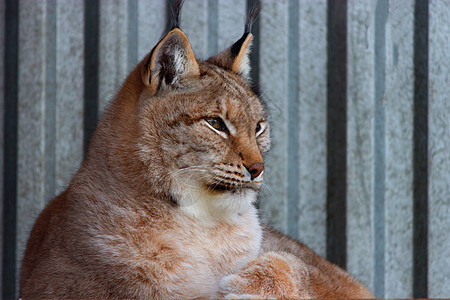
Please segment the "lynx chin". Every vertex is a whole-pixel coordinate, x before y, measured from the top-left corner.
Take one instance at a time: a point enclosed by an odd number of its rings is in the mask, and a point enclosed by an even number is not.
[[[186,36],[178,26],[182,0],[174,8],[173,27],[130,73],[104,113],[92,138],[85,159],[65,191],[49,202],[36,221],[29,238],[20,274],[20,298],[139,298],[144,299],[249,297],[308,298],[369,298],[373,295],[346,272],[317,255],[306,246],[262,225],[254,205],[265,174],[263,157],[270,147],[270,126],[264,104],[250,87],[248,58],[252,41],[251,26],[260,11],[260,3],[248,15],[243,36],[227,49],[205,61],[197,60]]]

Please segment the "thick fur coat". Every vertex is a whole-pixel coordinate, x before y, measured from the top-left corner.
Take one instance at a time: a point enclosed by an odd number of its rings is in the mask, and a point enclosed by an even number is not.
[[[263,156],[270,148],[270,128],[263,102],[253,92],[248,82],[248,54],[251,41],[251,15],[244,36],[228,49],[206,61],[197,61],[185,33],[175,26],[137,66],[129,75],[101,119],[92,139],[86,158],[66,190],[50,202],[38,218],[28,241],[20,277],[20,296],[26,298],[168,298],[263,297],[300,298],[365,298],[372,297],[369,291],[341,269],[321,258],[305,246],[261,225],[254,205],[264,174]]]

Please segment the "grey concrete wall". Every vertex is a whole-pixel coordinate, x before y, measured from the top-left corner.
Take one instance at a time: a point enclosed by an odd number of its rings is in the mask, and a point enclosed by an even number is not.
[[[46,168],[47,163],[54,164],[54,152],[52,141],[46,140],[46,133],[53,129],[54,115],[51,110],[55,108],[48,93],[54,95],[54,68],[54,63],[52,59],[55,55],[53,45],[46,49],[47,44],[54,36],[56,28],[48,27],[50,22],[55,22],[51,18],[54,13],[54,7],[49,7],[46,1],[22,1],[20,5],[19,18],[19,72],[18,79],[19,83],[18,98],[18,171],[17,193],[17,243],[16,262],[18,271],[25,246],[27,238],[36,218],[45,205],[51,192],[46,188],[51,188],[54,183],[54,171],[50,168]],[[49,9],[49,19],[45,18]]]
[[[327,79],[327,1],[310,0],[301,2],[298,8],[298,34],[297,47],[299,55],[298,62],[298,78],[296,99],[297,105],[297,116],[293,116],[293,123],[298,122],[298,180],[298,220],[296,225],[298,229],[297,237],[322,256],[326,256],[326,201],[327,197],[326,188],[327,173],[326,162],[327,147],[326,140],[327,106],[327,95],[326,91]]]
[[[384,224],[384,244],[377,250],[383,253],[384,266],[378,270],[384,275],[380,282],[380,288],[384,285],[384,297],[393,298],[400,294],[404,297],[413,297],[411,287],[413,283],[413,254],[411,250],[413,246],[413,201],[412,203],[413,193],[411,187],[413,183],[413,157],[412,153],[413,137],[413,103],[414,85],[413,58],[414,6],[412,1],[398,1],[390,3],[386,21],[385,50],[384,58],[385,62],[384,73],[379,75],[384,76],[384,91],[378,94],[382,97],[380,100],[385,113],[384,137],[385,141],[384,158],[385,166],[383,172],[385,189],[384,194]]]
[[[287,218],[288,210],[288,180],[289,168],[293,166],[288,160],[288,135],[289,131],[288,118],[288,47],[289,43],[288,34],[288,23],[289,3],[285,1],[274,1],[266,2],[260,17],[260,50],[259,67],[260,89],[270,111],[270,122],[277,125],[271,127],[272,145],[271,152],[265,159],[265,187],[261,200],[260,208],[265,222],[283,232],[287,232],[288,226]]]
[[[138,61],[139,60],[149,53],[159,40],[164,33],[166,22],[166,0],[154,0],[152,1],[137,1],[137,10],[138,14],[137,21],[137,26],[138,30],[137,37]]]
[[[132,69],[129,65],[129,56],[132,55],[132,49],[128,42],[130,37],[128,27],[132,25],[128,17],[131,8],[129,4],[132,1],[123,1],[117,0],[113,1],[105,0],[100,0],[99,45],[99,111],[102,112],[107,104],[114,96],[120,86],[126,75]]]
[[[429,202],[429,253],[428,260],[429,268],[428,272],[429,296],[433,298],[446,297],[450,295],[450,257],[450,178],[450,67],[450,1],[431,1],[430,5],[429,62],[429,120],[428,124],[429,138],[428,148],[429,154],[429,188],[428,192]]]
[[[375,69],[375,2],[349,1],[348,6],[347,25],[348,34],[347,41],[347,74],[348,78],[347,89],[347,204],[347,268],[373,291],[375,290],[374,281],[375,262],[374,241],[374,186],[375,132],[375,91],[374,87]]]
[[[19,76],[18,163],[18,179],[17,220],[17,270],[19,270],[20,262],[27,238],[36,217],[50,199],[65,189],[71,178],[78,168],[82,160],[83,114],[83,26],[83,2],[66,0],[57,2],[50,1],[21,1],[19,17]]]
[[[324,257],[344,259],[340,263],[380,297],[394,298],[413,297],[448,297],[450,282],[450,103],[450,1],[379,0],[375,1],[267,0],[255,29],[256,34],[252,64],[259,73],[254,74],[253,82],[258,84],[269,109],[273,140],[272,150],[266,158],[265,184],[260,197],[260,212],[264,222],[305,243]],[[99,19],[89,21],[90,26],[99,23],[98,47],[85,37],[85,0],[21,0],[19,4],[18,93],[17,197],[13,201],[17,211],[0,211],[0,219],[11,213],[17,214],[16,224],[6,224],[5,232],[17,232],[14,244],[7,237],[2,249],[14,249],[17,272],[31,226],[47,201],[66,187],[83,158],[83,141],[88,135],[86,113],[94,107],[94,115],[101,114],[134,64],[150,51],[167,28],[168,5],[165,0],[146,1],[98,0]],[[186,0],[180,23],[199,58],[206,58],[229,46],[241,36],[249,0]],[[3,42],[0,51],[0,168],[0,190],[4,201],[3,177],[9,174],[3,163],[4,141],[9,141],[14,133],[3,129],[4,119],[11,111],[4,109],[4,96],[11,87],[4,85],[5,61]],[[98,82],[98,96],[93,107],[86,103],[85,83],[92,79]],[[98,73],[85,73],[85,48],[99,52],[91,61]],[[344,153],[342,171],[330,170],[330,159],[336,153]],[[329,144],[334,125],[344,131],[345,141]],[[342,199],[334,203],[332,182],[341,182]],[[332,22],[341,22],[337,41],[330,35]],[[346,72],[331,74],[339,59],[344,59]],[[342,103],[330,105],[335,98],[329,91],[339,91]],[[4,20],[0,18],[0,40],[5,41]],[[0,2],[1,17],[11,2]],[[337,203],[344,206],[336,215],[334,210]],[[2,292],[3,297],[12,298],[18,295]],[[343,254],[333,248],[334,244],[345,250]],[[333,57],[333,51],[343,50],[341,54]]]
[[[209,35],[209,40],[213,43],[217,43],[217,48],[213,47],[208,47],[209,49],[208,56],[214,55],[223,50],[231,46],[235,41],[241,37],[242,33],[242,28],[244,27],[246,15],[246,2],[239,0],[221,1],[217,1],[217,29],[214,31],[210,30]],[[210,18],[210,23],[214,25],[214,13],[211,13]],[[215,6],[210,5],[210,12]]]
[[[83,19],[84,9],[83,2],[79,1],[63,0],[65,1],[58,1],[56,8],[56,26],[57,30],[56,39],[56,54],[55,69],[56,69],[55,114],[55,194],[64,190],[81,163],[83,156],[83,94],[84,84],[83,80],[84,54],[83,50],[84,38],[84,23],[78,20]]]

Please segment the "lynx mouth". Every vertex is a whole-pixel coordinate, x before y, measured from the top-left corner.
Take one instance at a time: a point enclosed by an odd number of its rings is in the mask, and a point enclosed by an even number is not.
[[[207,185],[207,189],[211,191],[222,192],[230,192],[237,191],[239,188],[237,186],[233,186],[221,183],[213,183]]]
[[[228,192],[235,193],[245,189],[258,190],[258,188],[253,186],[245,185],[237,185],[233,184],[233,185],[225,183],[221,182],[223,183],[213,183],[205,184],[206,190],[216,193],[223,193]]]

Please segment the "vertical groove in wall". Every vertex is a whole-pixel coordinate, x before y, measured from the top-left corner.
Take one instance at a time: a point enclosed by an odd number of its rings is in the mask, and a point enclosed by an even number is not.
[[[2,296],[3,299],[11,299],[16,298],[15,292],[16,288],[15,282],[16,276],[16,232],[17,192],[17,150],[18,126],[17,122],[18,118],[18,24],[19,20],[17,0],[7,0],[5,4],[5,39],[4,43],[5,47],[4,92],[5,97],[4,140],[4,171],[3,210],[3,243]]]
[[[299,125],[298,118],[299,114],[298,101],[299,96],[298,92],[299,68],[299,2],[296,0],[290,0],[288,7],[288,39],[289,43],[288,50],[288,125],[288,165],[292,166],[288,169],[288,197],[287,222],[288,226],[287,231],[288,235],[294,238],[298,238],[299,228],[299,209],[298,204],[300,192],[299,191],[299,170],[298,166],[299,160]]]
[[[209,57],[217,54],[218,52],[218,0],[209,0],[208,3],[208,51],[207,56]]]
[[[427,298],[428,294],[428,284],[427,280],[428,274],[428,32],[429,4],[427,0],[415,0],[414,45],[414,110],[413,133],[414,146],[413,147],[413,182],[414,188],[413,195],[414,201],[413,224],[413,297],[418,298]]]
[[[44,202],[54,197],[56,182],[56,163],[55,159],[56,151],[56,45],[56,0],[48,0],[46,7],[46,21],[45,60],[45,133],[45,169]]]
[[[250,74],[252,86],[255,92],[259,95],[260,92],[259,87],[259,68],[260,52],[259,48],[260,42],[260,18],[259,16],[253,24],[252,29],[253,39],[250,58],[250,64],[251,70]],[[259,0],[247,0],[247,8],[246,15],[248,15],[253,7],[257,4]]]
[[[375,109],[374,124],[374,206],[374,263],[374,291],[377,298],[384,298],[385,282],[384,283],[385,265],[385,168],[385,115],[384,104],[386,60],[386,39],[386,24],[389,12],[389,0],[378,0],[375,12],[375,79],[375,101],[374,105]]]
[[[84,138],[83,143],[85,153],[87,151],[90,139],[97,125],[98,111],[98,89],[99,79],[98,75],[99,59],[99,0],[85,0],[84,3],[84,55],[85,62],[84,67]]]
[[[138,0],[128,0],[128,8],[127,41],[128,45],[127,54],[127,64],[128,70],[132,70],[137,63],[139,58],[138,55]]]
[[[328,0],[327,25],[328,52],[327,75],[327,258],[332,262],[344,268],[346,267],[346,160],[346,143],[347,137],[346,133],[347,113],[346,103],[347,83],[347,72],[346,68],[347,58],[347,0]]]

